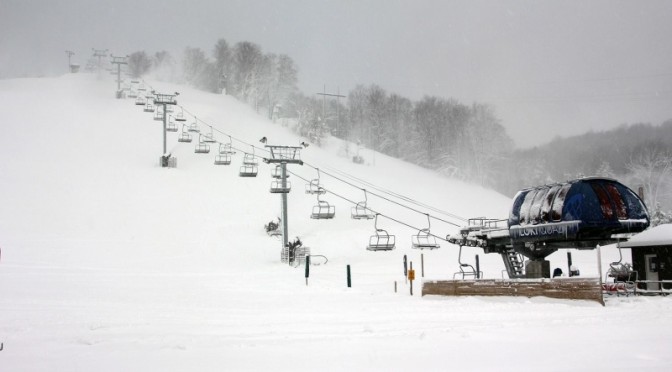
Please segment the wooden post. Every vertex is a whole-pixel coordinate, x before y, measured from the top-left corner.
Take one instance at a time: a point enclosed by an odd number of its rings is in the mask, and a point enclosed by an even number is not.
[[[572,264],[573,266],[571,252],[567,252],[567,256],[568,272],[568,277],[569,277],[573,276],[572,269]]]
[[[397,281],[394,281],[394,292],[397,293]]]
[[[480,279],[480,267],[479,254],[475,255],[476,273],[476,279]]]
[[[403,265],[404,269],[403,273],[405,278],[405,283],[407,283],[407,255],[404,255],[403,258]]]

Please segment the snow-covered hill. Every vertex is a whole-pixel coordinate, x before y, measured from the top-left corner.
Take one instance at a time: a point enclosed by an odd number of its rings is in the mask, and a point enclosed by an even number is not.
[[[129,100],[114,100],[114,82],[83,73],[47,79],[0,80],[3,126],[0,142],[0,286],[0,371],[369,370],[531,370],[666,369],[672,365],[668,350],[672,337],[659,331],[672,326],[671,301],[665,298],[609,299],[605,308],[595,303],[544,299],[420,298],[420,279],[412,298],[402,275],[403,254],[419,269],[421,252],[410,249],[411,228],[382,217],[377,223],[397,237],[397,250],[371,253],[364,248],[374,231],[373,221],[350,220],[350,200],[364,200],[364,192],[327,175],[330,174],[410,206],[379,189],[386,189],[460,217],[506,217],[510,199],[477,186],[443,178],[432,172],[365,150],[366,165],[354,165],[344,151],[347,145],[333,138],[322,148],[311,146],[301,152],[307,166],[291,165],[293,190],[289,195],[289,227],[291,236],[299,236],[314,253],[329,257],[327,265],[313,266],[308,287],[302,270],[280,263],[280,242],[264,233],[263,225],[280,215],[280,196],[269,193],[271,166],[261,163],[258,178],[237,177],[242,154],[237,153],[231,166],[214,166],[214,154],[194,154],[194,144],[177,143],[177,134],[169,133],[168,149],[178,160],[178,168],[167,169],[157,166],[162,150],[161,124]],[[297,145],[303,140],[228,96],[215,95],[160,82],[149,82],[159,92],[179,91],[178,103],[204,123],[213,125],[218,141],[229,141],[222,132],[255,145],[265,135],[269,144]],[[425,279],[446,279],[458,270],[456,246],[444,243],[439,251],[424,252]],[[303,193],[305,180],[318,177],[313,165],[324,171],[319,180],[330,192],[320,198],[336,206],[335,220],[309,219],[317,198]],[[426,227],[426,216],[369,194],[369,207],[412,226]],[[471,263],[479,253],[485,277],[501,277],[501,258],[467,247],[462,256]],[[583,275],[597,275],[595,251],[573,253]],[[457,231],[452,224],[432,220],[432,232],[442,236]],[[458,224],[458,220],[413,203],[412,207]],[[551,256],[552,267],[566,267],[564,251]],[[346,264],[351,266],[353,287],[346,288]],[[611,262],[618,253],[606,249],[604,262]],[[236,147],[247,151],[246,145],[234,142]]]

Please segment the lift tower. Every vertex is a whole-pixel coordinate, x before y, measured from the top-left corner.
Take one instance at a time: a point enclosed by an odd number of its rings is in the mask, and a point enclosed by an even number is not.
[[[288,249],[289,238],[288,237],[288,222],[287,199],[287,193],[289,192],[289,188],[287,185],[287,164],[296,164],[303,165],[303,162],[300,157],[300,151],[302,147],[296,146],[284,146],[266,145],[265,147],[270,150],[271,157],[263,160],[270,164],[279,164],[281,168],[281,186],[278,190],[282,190],[281,195],[282,199],[281,203],[282,215],[282,241],[283,245],[282,249]]]
[[[102,68],[102,57],[108,56],[107,55],[107,49],[101,50],[93,48],[92,47],[93,53],[93,57],[97,57],[98,59],[98,70],[100,71]]]
[[[128,64],[127,60],[128,56],[120,57],[115,56],[111,54],[110,56],[112,59],[112,64],[116,64],[117,66],[117,87],[116,98],[122,98],[122,93],[120,85],[121,81],[121,65],[126,65]]]
[[[169,165],[170,154],[167,153],[167,121],[167,105],[177,105],[175,98],[180,93],[176,92],[173,94],[166,94],[158,93],[153,90],[152,93],[154,96],[154,102],[156,106],[161,105],[163,112],[163,154],[161,158],[161,167],[168,167]]]

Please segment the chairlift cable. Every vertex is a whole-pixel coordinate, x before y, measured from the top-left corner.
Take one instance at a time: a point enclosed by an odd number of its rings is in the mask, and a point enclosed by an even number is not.
[[[404,204],[398,202],[376,193],[368,191],[368,193],[389,202],[405,208],[415,212],[424,215],[428,213],[414,208]],[[352,187],[356,188],[360,190],[364,190],[364,189],[348,181],[342,179],[330,173],[326,172],[322,170],[321,172]],[[461,226],[455,223],[435,216],[430,217],[440,221],[457,227]],[[312,168],[317,169],[316,167],[304,161],[304,165],[307,165]]]
[[[219,133],[229,137],[230,140],[233,139],[243,144],[250,146],[254,149],[258,149],[265,152],[270,153],[267,149],[258,147],[252,144],[237,138],[202,120],[203,119],[196,119],[195,114],[186,109],[181,105],[178,106],[185,112],[194,117],[195,120],[199,120]],[[454,223],[434,216],[432,216],[427,213],[400,203],[378,194],[368,191],[371,194],[384,200],[423,215],[427,215],[439,221],[458,227],[460,227],[460,225]],[[367,207],[371,211],[379,214],[393,221],[419,231],[420,229],[404,222],[386,215],[377,212]],[[322,170],[323,173],[350,186],[364,191],[365,189]],[[354,205],[358,203],[338,194],[331,192],[332,194]],[[320,172],[319,168],[305,162],[303,163],[318,171],[318,177]],[[307,182],[311,182],[306,179],[288,170],[288,172]],[[246,151],[235,147],[231,144],[231,148],[244,153],[248,153]],[[458,219],[464,220],[463,218],[445,213],[445,214]],[[442,240],[447,241],[445,238],[432,234],[431,235]],[[153,87],[142,79],[142,80],[149,88],[153,90]],[[381,190],[372,184],[368,183],[371,186],[381,191],[386,192]],[[263,158],[262,156],[252,153],[253,156]],[[222,144],[222,142],[215,140],[216,143]],[[324,189],[328,191],[325,187]]]
[[[456,215],[451,213],[413,199],[409,197],[403,195],[390,190],[379,187],[372,183],[334,168],[330,168],[335,172],[341,174],[343,177],[351,179],[364,184],[384,193],[395,197],[411,203],[430,210],[462,221],[467,223],[467,219]]]
[[[398,219],[372,209],[367,206],[366,209],[374,213],[384,217],[392,221],[410,228],[414,230],[421,230],[421,228],[411,225],[405,222]],[[356,206],[357,202],[350,199],[337,193],[330,191],[327,188],[321,187],[326,191],[333,195],[350,203]],[[287,172],[306,182],[311,182],[303,177],[287,169]],[[430,232],[428,235],[432,236],[438,239],[448,242],[447,237],[438,236]],[[422,213],[423,215],[427,215],[426,213]],[[454,224],[452,225],[459,226]]]

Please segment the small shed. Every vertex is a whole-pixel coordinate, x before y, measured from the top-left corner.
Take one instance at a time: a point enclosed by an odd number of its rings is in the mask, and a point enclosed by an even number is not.
[[[661,284],[665,284],[665,289],[672,287],[672,224],[662,224],[645,231],[636,235],[628,241],[620,244],[621,248],[631,248],[633,264],[633,269],[638,272],[639,279],[647,284],[646,289],[653,290],[661,290]],[[671,281],[671,283],[662,283],[662,281]]]

